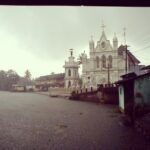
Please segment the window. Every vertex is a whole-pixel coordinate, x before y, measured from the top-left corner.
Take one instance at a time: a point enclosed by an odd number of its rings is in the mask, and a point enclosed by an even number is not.
[[[120,94],[122,94],[122,87],[120,87]]]
[[[105,68],[106,68],[106,58],[104,54],[102,57],[102,67]]]
[[[74,71],[74,75],[76,78],[77,74],[77,71],[75,69]]]
[[[69,68],[68,72],[68,76],[71,76],[71,70]]]
[[[99,68],[99,61],[100,63],[99,58],[97,55],[96,60],[96,67]]]
[[[105,48],[106,45],[105,42],[102,42],[101,44],[102,48]]]
[[[68,89],[71,85],[71,81],[68,81]]]
[[[110,54],[108,58],[109,68],[112,68],[112,56]]]

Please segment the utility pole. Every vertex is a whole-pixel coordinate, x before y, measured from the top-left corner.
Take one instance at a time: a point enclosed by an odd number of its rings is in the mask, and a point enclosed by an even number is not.
[[[123,30],[124,32],[123,33],[124,39],[124,43],[125,47],[124,45],[125,49],[125,71],[127,75],[128,66],[127,68],[128,63],[127,65],[128,58],[127,60],[127,52],[128,54],[127,50],[127,46],[128,47],[126,43],[126,28],[124,26]]]
[[[127,68],[128,70],[127,65],[127,45],[125,45],[125,52],[126,56],[125,61],[125,69],[127,75]]]
[[[127,75],[128,69],[128,47],[131,47],[129,45],[125,45],[125,54],[126,54],[125,58],[126,56],[125,61],[125,69]]]
[[[109,67],[110,69],[109,64],[108,62],[108,68],[107,66],[108,70],[108,86],[110,83],[110,72]]]

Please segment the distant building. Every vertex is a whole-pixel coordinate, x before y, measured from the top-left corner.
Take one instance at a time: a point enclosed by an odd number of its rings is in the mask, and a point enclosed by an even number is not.
[[[38,90],[43,90],[47,91],[49,87],[64,87],[64,75],[65,77],[64,73],[61,73],[57,74],[53,74],[49,75],[41,76],[35,80],[35,84],[36,88],[40,89]]]
[[[16,84],[13,84],[12,87],[11,91],[16,92],[25,92],[25,86],[21,86]]]
[[[12,91],[16,91],[20,92],[27,91],[34,91],[35,87],[35,83],[33,81],[29,80],[28,79],[24,77],[20,77],[18,82],[16,83],[18,84],[13,84],[12,87]]]
[[[78,62],[74,60],[76,58],[73,56],[73,52],[71,49],[71,54],[68,61],[65,61],[65,65],[63,66],[65,69],[65,88],[75,88],[79,86],[79,75],[78,70],[79,66],[79,62]]]

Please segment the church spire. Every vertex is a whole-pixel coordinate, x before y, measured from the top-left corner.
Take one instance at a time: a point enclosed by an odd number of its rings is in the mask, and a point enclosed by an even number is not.
[[[116,50],[117,50],[118,46],[118,40],[116,34],[117,33],[114,33],[113,42],[113,49]]]
[[[93,36],[91,36],[91,40],[89,42],[89,46],[90,52],[94,51],[94,43]]]
[[[115,32],[114,34],[113,41],[118,41],[116,34]]]
[[[103,21],[102,19],[101,29],[102,27],[102,34],[105,35],[105,34],[104,30],[106,26]]]
[[[102,26],[102,30],[104,33],[104,28],[106,27],[103,22],[102,23],[101,28]]]
[[[104,29],[105,29],[106,26],[105,25],[102,20],[102,25],[101,26],[102,30],[102,34],[100,40],[101,42],[102,39],[107,40]]]
[[[124,33],[123,31],[124,41],[124,45],[126,45],[126,28],[124,27],[123,29]]]

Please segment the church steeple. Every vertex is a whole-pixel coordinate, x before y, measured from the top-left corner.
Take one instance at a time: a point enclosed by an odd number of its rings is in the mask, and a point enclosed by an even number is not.
[[[117,33],[114,33],[113,42],[113,49],[116,50],[117,50],[118,46],[118,40],[116,34]]]
[[[68,50],[70,51],[70,56],[68,57],[68,61],[65,61],[65,65],[63,66],[65,69],[65,80],[64,78],[65,84],[65,88],[71,88],[69,89],[76,88],[78,86],[79,76],[78,72],[79,64],[78,62],[74,60],[73,51],[73,49]]]
[[[102,33],[104,33],[104,28],[106,27],[102,21],[102,26],[101,24],[102,29]]]
[[[91,40],[89,42],[89,46],[90,52],[93,52],[94,50],[94,43],[93,36],[91,36]]]
[[[102,34],[100,40],[100,42],[103,38],[104,41],[107,40],[104,29],[105,29],[106,26],[105,26],[103,22],[102,23],[101,27],[102,29]]]

